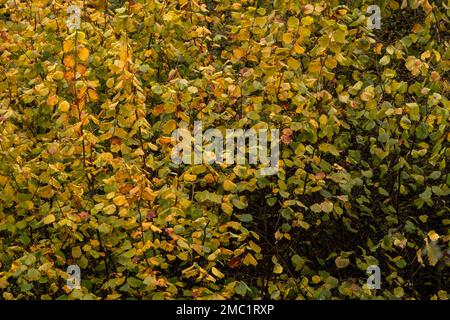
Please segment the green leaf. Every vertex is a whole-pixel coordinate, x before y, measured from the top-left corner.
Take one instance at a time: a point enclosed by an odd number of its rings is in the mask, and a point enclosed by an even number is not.
[[[349,264],[350,262],[348,258],[344,258],[344,257],[339,256],[335,258],[335,263],[338,268],[346,268]]]
[[[334,31],[332,35],[335,41],[342,44],[345,43],[345,32],[342,30],[338,29]]]
[[[400,298],[404,296],[404,291],[402,287],[397,287],[394,289],[394,293],[395,297]]]
[[[246,295],[248,288],[246,284],[244,282],[240,281],[236,287],[235,290],[236,293],[244,297]]]
[[[127,280],[127,282],[131,287],[136,288],[140,287],[143,283],[142,280],[137,279],[133,277],[128,277]]]
[[[319,149],[320,151],[330,153],[335,156],[339,156],[339,152],[338,149],[334,145],[326,143],[323,143],[319,145]]]
[[[416,130],[416,136],[417,138],[422,140],[428,137],[428,128],[426,124],[426,123],[421,122],[423,123],[420,123]]]
[[[391,59],[390,60],[390,56],[388,55],[386,55],[382,57],[379,62],[382,66],[385,66],[389,64]]]
[[[240,221],[243,222],[250,222],[254,219],[253,218],[251,214],[242,214],[240,217]]]

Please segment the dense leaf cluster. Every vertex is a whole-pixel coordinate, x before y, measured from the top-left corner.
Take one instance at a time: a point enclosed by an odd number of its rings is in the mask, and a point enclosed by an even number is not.
[[[214,299],[265,298],[276,299],[385,298],[447,299],[450,288],[450,209],[449,50],[450,1],[414,0],[380,0],[382,29],[368,29],[366,10],[374,1],[263,0],[134,0],[124,1],[0,0],[0,299]],[[182,121],[192,126],[195,120],[203,121],[204,129],[277,128],[283,133],[278,174],[261,177],[258,165],[176,164],[171,160],[172,133]],[[370,290],[366,284],[368,265],[379,265],[382,276],[381,290]],[[81,289],[70,290],[66,284],[68,266],[75,264],[81,267]],[[70,4],[81,7],[80,29],[69,31],[67,8]]]

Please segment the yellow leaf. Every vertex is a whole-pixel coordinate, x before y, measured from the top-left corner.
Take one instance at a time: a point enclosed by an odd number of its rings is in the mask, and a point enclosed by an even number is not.
[[[106,298],[106,300],[116,300],[120,298],[121,296],[121,294],[117,293],[115,294],[108,294]]]
[[[9,179],[7,176],[0,175],[0,185],[5,186]]]
[[[433,51],[433,52],[435,56],[436,61],[439,62],[441,59],[441,55],[438,51],[434,50]]]
[[[224,276],[224,274],[220,272],[217,268],[213,267],[211,269],[212,274],[219,278],[223,278]]]
[[[52,78],[55,80],[62,80],[64,77],[64,72],[60,71],[56,71],[53,75]]]
[[[188,250],[190,250],[190,246],[189,246],[188,242],[187,242],[183,239],[181,238],[177,240],[177,244],[180,248]]]
[[[74,42],[70,39],[66,40],[65,40],[63,44],[63,52],[66,53],[71,51],[74,47]]]
[[[128,58],[128,47],[127,43],[123,37],[120,44],[120,51],[119,58],[120,56],[120,61],[124,64],[127,62]]]
[[[157,142],[164,145],[167,144],[169,144],[175,141],[174,140],[172,137],[164,137],[164,136],[159,138],[158,137]]]
[[[168,12],[163,15],[163,20],[166,21],[170,22],[171,21],[175,20],[178,16],[177,16],[176,12],[172,11],[170,11]]]
[[[417,23],[413,26],[412,31],[415,33],[419,33],[423,29],[421,24]]]
[[[68,112],[70,108],[70,104],[66,101],[61,101],[58,106],[58,110],[61,112]]]
[[[227,214],[231,215],[233,211],[233,206],[228,203],[222,203],[221,206],[222,210]]]
[[[64,61],[63,61],[65,66],[69,68],[70,68],[74,67],[75,63],[75,59],[74,59],[73,55],[68,55],[64,57]]]
[[[233,57],[237,59],[238,60],[244,56],[245,55],[245,51],[241,48],[236,48],[234,49],[233,50]]]
[[[305,52],[305,48],[297,44],[295,44],[294,47],[294,52],[297,54],[303,54]]]
[[[301,221],[301,220],[297,222],[299,226],[300,226],[304,229],[307,230],[311,227],[310,226],[307,222],[303,221]]]
[[[369,86],[364,89],[365,90],[361,93],[360,97],[362,101],[366,101],[366,102],[371,100],[374,99],[375,95],[374,87],[373,86]]]
[[[127,202],[126,198],[124,197],[126,196],[120,195],[118,196],[116,196],[113,200],[114,204],[116,204],[118,206],[122,206],[126,204]]]
[[[324,114],[322,114],[319,118],[319,122],[321,127],[325,127],[327,124],[328,119],[326,115]]]
[[[259,253],[261,252],[261,247],[257,245],[257,244],[252,241],[251,242],[250,240],[249,245],[254,252]]]
[[[293,37],[292,33],[284,33],[282,37],[283,42],[287,44],[291,44],[293,39]]]
[[[78,246],[71,248],[71,253],[73,258],[80,258],[82,254],[81,248]]]
[[[331,70],[335,68],[337,65],[337,60],[333,58],[327,58],[325,62],[325,66],[329,69]]]
[[[98,95],[94,90],[90,89],[88,89],[88,94],[92,102],[93,101],[97,101],[98,99]]]
[[[53,96],[49,96],[47,100],[47,104],[50,106],[53,106],[57,104],[58,102],[58,96],[56,95],[51,95]]]
[[[275,265],[273,269],[273,273],[277,274],[281,274],[283,271],[283,267],[279,264],[278,263],[276,264]]]
[[[36,93],[40,96],[47,96],[49,93],[49,88],[45,87],[45,85],[43,84],[39,84],[41,85],[36,86],[35,91],[36,89]]]
[[[293,57],[290,57],[287,62],[288,65],[291,69],[296,70],[300,67],[300,64],[297,59],[291,58]]]
[[[321,71],[322,67],[322,65],[320,59],[315,59],[317,60],[314,60],[308,64],[308,68],[309,72],[315,73],[319,73]]]
[[[46,186],[39,189],[38,190],[38,195],[43,198],[49,199],[53,197],[54,193],[51,186],[49,185]]]
[[[299,34],[300,38],[303,39],[308,38],[311,33],[310,29],[309,29],[305,27],[300,27]]]
[[[197,180],[197,175],[193,175],[185,173],[183,177],[184,181],[189,182],[193,182]]]
[[[303,17],[301,20],[302,24],[307,26],[312,24],[314,21],[314,19],[312,17],[308,16],[307,17]]]
[[[257,260],[249,253],[248,252],[243,261],[244,265],[250,265],[257,266]]]
[[[333,203],[329,201],[325,201],[320,204],[320,206],[321,210],[326,213],[331,213],[333,210]]]
[[[298,27],[299,23],[299,22],[298,18],[297,18],[293,16],[292,16],[288,19],[287,24],[289,28],[293,28],[294,29]]]
[[[51,215],[47,215],[43,220],[43,223],[47,225],[47,224],[51,224],[52,223],[56,220],[54,215],[53,214],[49,214]]]
[[[314,128],[318,128],[319,126],[319,125],[315,119],[310,119],[309,122]]]
[[[112,205],[109,205],[103,209],[103,212],[108,215],[109,215],[113,214],[116,210],[116,206],[114,204],[110,204]]]
[[[106,81],[106,85],[108,88],[112,88],[114,85],[114,78],[110,78]]]
[[[428,236],[432,241],[436,241],[440,238],[439,233],[438,235],[435,231],[431,230],[433,231],[428,232]]]
[[[167,122],[166,122],[162,128],[163,133],[166,134],[166,135],[171,133],[176,129],[177,125],[175,121],[175,120],[172,119]]]
[[[227,191],[234,191],[236,187],[236,184],[229,180],[225,180],[223,184],[224,190]]]
[[[86,61],[88,59],[89,55],[89,50],[87,48],[83,47],[78,50],[78,56],[82,61]]]
[[[258,17],[255,19],[255,23],[258,27],[262,28],[267,22],[267,17],[263,16],[265,17]]]
[[[198,89],[197,88],[193,86],[189,86],[187,90],[188,90],[188,92],[192,94],[196,94],[198,91]]]

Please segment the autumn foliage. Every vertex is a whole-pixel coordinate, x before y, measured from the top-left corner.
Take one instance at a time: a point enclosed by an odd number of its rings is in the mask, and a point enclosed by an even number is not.
[[[133,0],[125,1],[0,0],[0,299],[334,299],[447,299],[450,288],[450,129],[449,79],[450,61],[450,0],[380,0],[382,29],[368,29],[366,8],[377,1],[300,0],[296,1]],[[281,149],[278,174],[267,176],[258,175],[259,165],[177,164],[171,161],[172,133],[182,121],[191,125],[201,119],[205,129],[280,129]],[[379,265],[382,276],[381,290],[370,290],[366,285],[368,265]],[[66,284],[68,265],[78,265],[81,270],[81,289],[70,290]],[[80,28],[71,30],[67,25],[69,4],[81,8]]]

